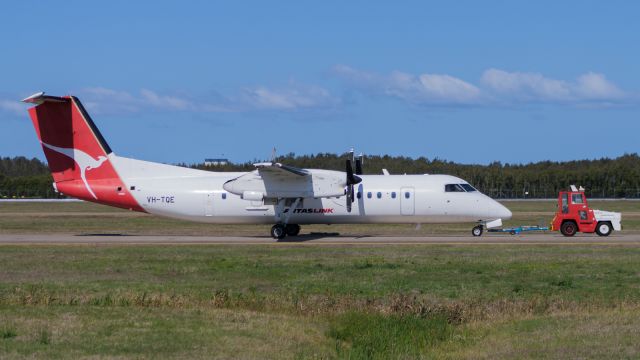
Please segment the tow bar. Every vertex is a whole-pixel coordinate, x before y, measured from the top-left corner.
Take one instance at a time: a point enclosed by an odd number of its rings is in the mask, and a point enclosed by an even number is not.
[[[550,227],[530,226],[521,226],[517,227],[500,229],[495,228],[486,230],[489,232],[493,232],[508,233],[512,235],[516,235],[522,233],[522,232],[539,231],[548,231]]]

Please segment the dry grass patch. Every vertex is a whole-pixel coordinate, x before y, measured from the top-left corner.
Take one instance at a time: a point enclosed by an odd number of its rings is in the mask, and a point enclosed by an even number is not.
[[[140,309],[105,307],[64,307],[37,307],[25,308],[3,308],[0,323],[11,324],[14,335],[0,338],[0,358],[60,357],[65,358],[94,357],[137,358],[214,358],[225,359],[232,358],[275,359],[305,357],[330,357],[333,353],[333,344],[325,335],[326,325],[312,319],[301,319],[282,314],[268,314],[250,311],[203,308],[193,309]]]
[[[435,358],[460,359],[512,359],[517,358],[574,359],[637,358],[640,354],[640,347],[637,340],[640,335],[640,306],[623,306],[615,309],[575,310],[545,315],[535,315],[515,316],[495,321],[477,321],[458,328],[451,341],[440,346],[435,353]]]

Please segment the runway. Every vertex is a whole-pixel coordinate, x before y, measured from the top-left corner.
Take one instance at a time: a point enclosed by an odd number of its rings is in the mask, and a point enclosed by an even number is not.
[[[35,244],[48,245],[94,244],[107,245],[180,245],[206,244],[215,245],[296,245],[421,245],[438,244],[467,245],[524,245],[529,244],[544,245],[572,245],[587,244],[610,245],[640,245],[640,234],[618,234],[603,238],[593,234],[579,234],[573,237],[565,237],[556,233],[509,235],[486,234],[481,237],[473,237],[469,235],[452,236],[426,236],[416,237],[400,236],[396,237],[384,236],[343,236],[333,233],[313,233],[294,237],[289,237],[279,241],[268,237],[244,237],[222,236],[217,237],[205,236],[142,235],[110,234],[0,234],[0,245],[24,245]]]

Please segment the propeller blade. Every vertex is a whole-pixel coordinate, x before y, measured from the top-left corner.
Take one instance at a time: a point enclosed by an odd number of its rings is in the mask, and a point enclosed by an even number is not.
[[[353,170],[350,159],[347,159],[346,162],[346,181],[347,185],[349,185],[353,183],[354,176],[353,171]]]
[[[362,167],[362,160],[361,158],[357,158],[355,161],[355,174],[358,175],[362,175],[363,172]]]
[[[353,170],[351,163],[351,160],[347,159],[346,162],[346,174],[347,172],[346,183],[348,185],[352,185],[360,183],[363,180],[359,177],[354,175]]]
[[[345,195],[346,195],[346,207],[348,212],[351,212],[352,208],[352,204],[354,200],[354,185],[359,183],[363,180],[359,177],[355,175],[354,176],[351,160],[347,158],[346,163],[346,183],[347,187]]]

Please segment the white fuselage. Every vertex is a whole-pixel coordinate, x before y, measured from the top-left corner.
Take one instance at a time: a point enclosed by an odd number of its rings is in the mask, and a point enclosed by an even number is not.
[[[326,198],[305,198],[293,209],[285,209],[291,212],[287,222],[294,224],[370,223],[424,223],[487,222],[498,219],[509,219],[512,213],[499,203],[478,191],[464,192],[445,192],[445,184],[467,184],[464,180],[449,175],[360,175],[362,182],[355,187],[356,196],[351,212],[347,212],[345,196]],[[119,157],[111,154],[110,158],[131,193],[144,210],[151,214],[174,218],[211,223],[274,224],[276,216],[274,203],[267,200],[254,201],[246,200],[224,190],[223,184],[246,173],[213,172],[191,169]]]

